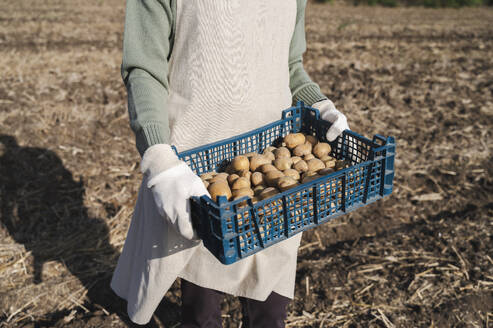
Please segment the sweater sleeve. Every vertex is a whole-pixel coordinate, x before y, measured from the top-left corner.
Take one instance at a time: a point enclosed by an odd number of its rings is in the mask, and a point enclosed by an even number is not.
[[[166,107],[168,95],[168,61],[173,31],[173,17],[171,0],[127,0],[123,44],[123,56],[121,70],[121,74],[127,90],[130,125],[135,134],[138,151],[142,156],[146,149],[154,144],[167,143],[169,139],[169,129],[168,116]]]
[[[290,78],[290,86],[293,104],[300,100],[310,106],[319,101],[327,99],[327,97],[321,93],[319,86],[311,80],[304,68],[302,56],[306,50],[305,27],[304,28],[305,21],[304,17],[307,0],[297,0],[297,12],[295,30],[294,30],[290,46],[289,64]]]

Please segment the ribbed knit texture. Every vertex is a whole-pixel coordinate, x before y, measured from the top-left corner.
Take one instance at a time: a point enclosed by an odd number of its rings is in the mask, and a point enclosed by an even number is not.
[[[317,102],[328,99],[322,94],[320,90],[319,86],[313,83],[304,85],[293,93],[293,104],[299,101],[303,101],[306,105],[310,106]]]
[[[176,0],[127,0],[123,49],[122,76],[128,91],[128,104],[130,124],[136,136],[136,142],[139,153],[143,155],[146,149],[155,144],[170,142],[170,127],[175,123],[169,119],[168,97],[169,87],[168,77],[169,73],[168,62],[175,37],[176,23]],[[326,98],[315,83],[311,81],[302,64],[302,56],[306,49],[304,22],[304,12],[307,0],[297,0],[296,26],[293,33],[289,50],[289,63],[290,87],[294,103],[300,99],[309,105]],[[249,95],[243,94],[244,87],[232,84],[231,89],[231,102],[236,102]],[[263,35],[256,35],[257,41],[266,43],[264,49],[269,52],[269,40],[265,39]],[[241,36],[242,31],[236,31],[233,27],[231,36]],[[213,33],[209,42],[217,42]],[[261,19],[256,24],[264,24]],[[259,12],[263,12],[263,8],[259,8]],[[279,113],[285,108],[279,108]],[[207,2],[200,4],[206,6]],[[222,22],[226,24],[235,22]],[[245,61],[251,62],[250,58]]]

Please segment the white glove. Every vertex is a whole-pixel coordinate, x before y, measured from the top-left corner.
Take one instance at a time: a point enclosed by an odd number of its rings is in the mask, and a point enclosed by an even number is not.
[[[326,135],[327,139],[331,142],[335,140],[344,130],[349,129],[346,116],[337,110],[335,106],[331,100],[327,99],[326,100],[320,101],[312,105],[312,107],[318,109],[320,114],[320,118],[333,124],[328,130]]]
[[[169,145],[161,144],[157,144],[148,148],[144,154],[141,164],[141,168],[142,172],[149,175],[147,187],[151,188],[154,200],[160,215],[168,220],[178,233],[188,240],[197,239],[197,236],[192,227],[189,198],[193,196],[209,195],[207,190],[199,177],[190,169],[188,165],[179,159]]]

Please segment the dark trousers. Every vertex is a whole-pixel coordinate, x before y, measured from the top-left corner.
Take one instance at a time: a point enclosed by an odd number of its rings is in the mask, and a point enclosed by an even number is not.
[[[182,328],[222,328],[221,309],[220,304],[225,294],[218,291],[200,287],[183,279],[181,280],[182,302]],[[290,299],[273,292],[272,292],[264,302],[239,297],[242,305],[243,321],[242,328],[281,328],[285,327],[284,322],[286,318],[286,308],[290,301]]]

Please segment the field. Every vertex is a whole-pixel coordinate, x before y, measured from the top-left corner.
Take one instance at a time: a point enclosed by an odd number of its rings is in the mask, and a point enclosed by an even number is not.
[[[397,143],[395,190],[390,197],[338,219],[304,235],[298,261],[296,296],[289,309],[287,327],[493,327],[493,24],[492,8],[448,9],[356,7],[309,3],[306,14],[308,50],[305,57],[305,68],[322,89],[347,116],[353,130],[370,137],[376,133],[395,136]],[[126,111],[126,94],[119,73],[124,12],[124,0],[88,0],[81,3],[71,0],[3,0],[0,9],[0,327],[130,327],[123,301],[112,293],[108,285],[126,235],[140,180],[139,161]],[[179,281],[166,296],[148,327],[176,327],[179,320]],[[239,301],[227,296],[223,304],[225,327],[239,327]]]

